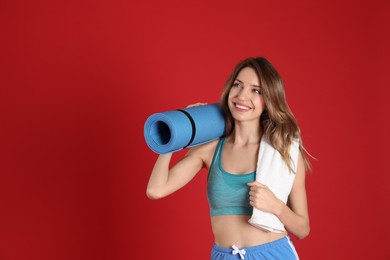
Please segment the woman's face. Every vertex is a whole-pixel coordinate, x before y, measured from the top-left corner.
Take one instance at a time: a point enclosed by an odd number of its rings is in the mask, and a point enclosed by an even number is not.
[[[254,69],[247,67],[241,70],[234,81],[229,93],[228,99],[228,103],[229,109],[234,119],[241,121],[260,120],[260,116],[265,108],[265,104],[260,85],[260,81]]]

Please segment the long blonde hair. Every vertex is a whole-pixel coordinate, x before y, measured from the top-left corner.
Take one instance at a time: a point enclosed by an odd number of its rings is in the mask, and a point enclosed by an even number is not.
[[[270,62],[262,56],[255,58],[248,58],[238,63],[226,82],[222,92],[220,105],[225,117],[226,125],[225,133],[227,137],[234,132],[234,120],[228,106],[228,96],[231,89],[236,78],[242,69],[248,67],[254,69],[260,81],[261,86],[266,108],[260,116],[260,125],[263,133],[270,143],[281,155],[283,159],[291,170],[293,169],[292,164],[292,160],[289,153],[290,146],[295,139],[299,142],[299,146],[304,162],[305,170],[311,170],[310,164],[305,154],[306,151],[303,146],[299,127],[296,120],[287,103],[285,93],[283,82],[279,74]]]

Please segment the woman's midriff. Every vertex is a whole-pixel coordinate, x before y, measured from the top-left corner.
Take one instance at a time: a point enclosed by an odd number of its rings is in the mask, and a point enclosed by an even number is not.
[[[287,235],[287,232],[281,233],[268,232],[261,229],[255,227],[248,223],[250,216],[240,215],[225,215],[221,216],[211,216],[211,223],[212,229],[214,236],[214,241],[216,245],[223,247],[231,247],[233,244],[240,248],[245,247],[254,246],[274,241],[284,237]]]

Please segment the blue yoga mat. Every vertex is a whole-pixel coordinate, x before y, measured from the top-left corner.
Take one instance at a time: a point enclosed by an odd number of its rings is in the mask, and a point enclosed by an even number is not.
[[[186,147],[193,147],[216,139],[224,135],[225,125],[225,121],[221,110],[218,103],[213,104],[163,112],[154,114],[148,117],[144,125],[144,138],[149,148],[156,153],[163,154],[180,150]]]

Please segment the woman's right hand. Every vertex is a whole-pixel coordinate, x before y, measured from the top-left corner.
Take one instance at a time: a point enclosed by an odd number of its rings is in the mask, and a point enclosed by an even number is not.
[[[186,108],[196,107],[197,106],[201,106],[208,105],[208,103],[199,102],[197,103],[188,105]]]

